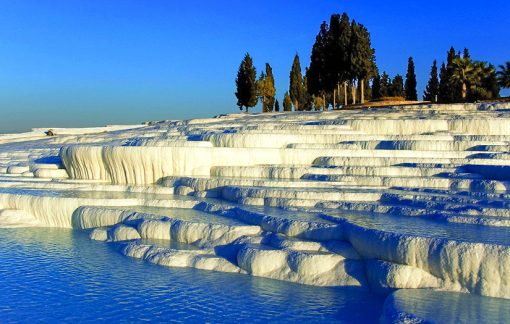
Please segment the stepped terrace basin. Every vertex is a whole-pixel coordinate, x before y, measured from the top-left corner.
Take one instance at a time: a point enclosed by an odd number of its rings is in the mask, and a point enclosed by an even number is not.
[[[509,320],[510,295],[510,103],[485,103],[445,105],[418,105],[373,109],[222,115],[207,119],[155,122],[140,126],[114,126],[95,129],[55,129],[55,137],[38,130],[18,136],[0,134],[0,222],[3,254],[16,253],[8,245],[20,245],[21,237],[34,252],[33,258],[43,265],[45,258],[58,263],[51,251],[42,255],[40,245],[54,244],[87,255],[105,253],[110,257],[94,257],[97,264],[90,275],[103,278],[108,268],[136,264],[135,279],[148,270],[158,288],[163,279],[184,281],[174,293],[165,289],[147,290],[145,295],[135,289],[114,297],[140,305],[140,311],[129,315],[123,307],[71,313],[73,318],[87,323],[98,318],[133,321],[150,320],[149,304],[140,302],[152,294],[173,296],[166,303],[179,313],[157,313],[152,320],[241,321],[375,322],[392,323],[454,321],[496,323]],[[206,291],[213,281],[246,288],[237,298],[253,300],[253,311],[238,316],[211,307],[215,293],[219,301],[225,298],[221,289]],[[16,310],[27,313],[16,299],[44,306],[37,292],[17,291],[15,281],[5,279],[10,298],[0,305],[0,312],[16,323]],[[246,284],[247,277],[262,283],[277,281],[278,293],[268,292],[262,304]],[[321,301],[292,311],[297,316],[281,315],[288,302],[278,297],[288,294]],[[56,306],[61,288],[53,289],[44,272],[34,271],[35,280],[46,280]],[[41,320],[66,319],[66,308],[54,314],[41,312]],[[193,307],[172,300],[180,294],[197,301]],[[78,299],[77,303],[107,302],[108,297]],[[110,277],[108,286],[126,285],[122,278]],[[87,286],[93,296],[104,295],[104,288]],[[214,310],[198,314],[195,307],[201,303]],[[153,299],[157,309],[164,309],[165,299]],[[14,265],[1,270],[6,273],[19,271]],[[205,280],[189,279],[203,272]],[[186,284],[198,293],[190,296]]]

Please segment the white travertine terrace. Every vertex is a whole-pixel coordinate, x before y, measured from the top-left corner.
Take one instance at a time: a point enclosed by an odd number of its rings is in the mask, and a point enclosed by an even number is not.
[[[415,295],[404,293],[402,289],[426,289],[437,294],[471,294],[481,298],[497,297],[510,300],[510,104],[480,104],[424,105],[343,111],[221,115],[214,118],[150,123],[143,126],[108,128],[107,132],[90,134],[90,130],[58,130],[56,137],[0,135],[0,227],[59,226],[88,231],[90,239],[121,243],[121,254],[162,265],[238,273],[319,286],[336,286],[389,296],[381,320],[387,323],[417,319],[401,298],[425,298],[426,293]],[[189,249],[169,249],[146,243],[151,239],[170,240],[188,244]]]

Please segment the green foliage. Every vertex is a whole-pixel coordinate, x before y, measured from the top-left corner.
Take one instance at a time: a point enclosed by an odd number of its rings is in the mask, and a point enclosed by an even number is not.
[[[476,78],[477,72],[474,65],[469,57],[465,59],[461,59],[458,55],[452,60],[451,69],[451,74],[450,81],[452,85],[459,84],[462,86],[460,87],[461,93],[461,98],[465,99],[467,95],[468,90],[471,84],[473,84],[477,81]]]
[[[510,88],[510,61],[506,61],[506,66],[502,65],[497,66],[501,69],[497,72],[498,79],[498,83],[501,87],[506,88]]]
[[[345,86],[345,82],[344,84],[341,84],[337,85],[337,90],[335,94],[336,94],[335,101],[338,105],[346,103],[345,102],[345,98],[347,98],[347,102],[349,103],[350,102],[349,95],[349,85]],[[337,107],[332,107],[335,108]],[[347,90],[347,94],[346,92]]]
[[[274,105],[275,89],[274,84],[274,80],[271,67],[267,62],[266,65],[266,73],[262,72],[259,78],[256,83],[257,93],[258,98],[260,98],[262,105],[262,112],[269,112],[273,111]]]
[[[441,67],[440,69],[439,80],[440,78],[439,87],[439,101],[443,102],[447,100],[448,94],[449,86],[447,82],[447,72],[445,63],[443,62]]]
[[[363,81],[364,85],[364,96],[363,101],[371,101],[372,99],[372,89],[370,86],[369,80],[367,79],[363,79],[365,80],[359,80],[357,86],[358,88],[356,94],[356,101],[359,102],[363,102],[361,101],[362,97],[361,90],[361,85]]]
[[[372,89],[372,100],[375,99],[380,98],[382,97],[381,92],[381,88],[380,77],[381,76],[377,75],[373,78]]]
[[[358,81],[350,84],[358,84],[367,85],[367,82],[360,82],[360,80],[369,79],[379,74],[375,63],[375,51],[371,46],[370,34],[364,26],[354,21],[350,22],[347,13],[341,15],[335,14],[331,16],[329,26],[325,21],[321,26],[312,49],[310,61],[310,69],[306,72],[307,82],[307,92],[315,97],[320,96],[329,98],[325,106],[330,102],[340,103],[344,101],[344,97],[339,95],[341,93],[345,96],[349,95],[349,91],[344,91],[342,85],[349,81]],[[361,99],[363,96],[355,96]]]
[[[446,66],[443,62],[440,70],[438,92],[439,100],[443,102],[453,102],[461,100],[475,101],[479,99],[496,98],[500,96],[500,84],[498,84],[498,75],[493,65],[486,62],[478,61],[472,61],[471,57],[467,48],[464,48],[461,59],[461,52],[455,55],[455,51],[452,46],[448,52]],[[431,78],[424,94],[424,100],[433,100],[436,81],[434,76],[436,63],[435,62],[431,73]]]
[[[302,102],[300,105],[302,110],[308,111],[312,110],[313,106],[313,97],[308,91],[308,79],[307,81],[308,68],[306,68],[306,72],[304,77],[303,80],[303,94]]]
[[[391,97],[405,97],[404,86],[404,84],[403,79],[401,75],[397,74],[394,78],[392,82],[391,87],[389,87],[388,95]]]
[[[275,83],[273,75],[271,66],[267,62],[266,64],[266,80],[267,96],[265,104],[266,108],[266,111],[270,111],[269,112],[273,111],[275,100],[276,91],[275,88]]]
[[[324,101],[322,97],[320,96],[313,97],[313,102],[314,110],[317,111],[324,110]]]
[[[492,95],[492,96],[488,98],[499,98],[501,89],[500,85],[498,81],[496,69],[495,69],[494,65],[490,64],[489,64],[485,70],[484,68],[484,76],[482,79],[482,87],[488,90]]]
[[[465,47],[461,59],[461,53],[455,54],[455,50],[452,46],[448,53],[446,66],[443,62],[440,72],[439,79],[439,93],[440,101],[445,102],[452,102],[462,100],[467,100],[471,101],[479,99],[494,98],[499,97],[500,88],[497,81],[497,75],[494,66],[481,61],[472,61],[468,49]],[[431,74],[431,79],[424,94],[424,98],[429,100],[432,99],[428,94],[432,95],[432,89],[434,82]]]
[[[463,53],[463,59],[471,58],[470,57],[470,56],[469,52],[467,48],[464,48]]]
[[[471,64],[473,64],[474,72],[474,76],[469,88],[469,100],[473,100],[494,98],[498,98],[500,91],[500,87],[497,80],[497,76],[495,68],[492,64],[486,64],[488,62],[476,61]]]
[[[256,70],[253,64],[252,59],[248,53],[246,53],[244,58],[240,65],[237,76],[236,81],[237,92],[235,94],[238,100],[237,103],[241,111],[245,106],[248,113],[248,109],[255,106],[257,102],[256,77]]]
[[[356,24],[353,19],[351,26],[350,56],[350,62],[351,66],[350,71],[352,80],[358,80],[370,78],[376,74],[377,70],[375,63],[375,51],[371,46],[370,32],[361,24]]]
[[[294,105],[296,111],[303,110],[304,107],[300,107],[300,105],[304,104],[306,99],[305,96],[305,90],[303,82],[303,78],[301,72],[301,67],[298,54],[296,54],[293,62],[292,67],[289,78],[290,78],[289,92],[290,98]]]
[[[311,59],[309,68],[306,73],[307,81],[307,91],[312,95],[318,95],[322,92],[326,91],[330,86],[328,83],[330,79],[330,70],[327,69],[326,60],[329,32],[329,26],[325,21],[320,25],[320,30],[312,49]]]
[[[350,25],[349,18],[344,11],[340,19],[340,14],[335,14],[331,16],[330,21],[328,37],[328,41],[326,49],[326,64],[327,68],[330,72],[330,78],[329,80],[330,86],[328,90],[334,90],[337,84],[350,80],[350,59],[349,54],[350,32]]]
[[[440,100],[443,102],[453,102],[462,98],[462,84],[453,78],[454,71],[453,62],[455,58],[461,59],[459,55],[455,53],[455,48],[454,50],[453,45],[447,53],[447,62],[443,71],[443,67],[440,72],[440,88],[439,92],[440,96]]]
[[[351,35],[349,47],[350,61],[350,80],[357,80],[359,85],[363,84],[363,87],[359,87],[360,96],[356,96],[360,102],[364,101],[364,80],[373,77],[377,73],[375,63],[375,51],[371,46],[370,34],[366,28],[362,24],[358,24],[353,20],[351,24]],[[357,100],[353,100],[354,103]]]
[[[288,92],[286,92],[284,96],[283,105],[284,111],[292,111],[292,102]]]
[[[349,52],[350,34],[350,25],[349,18],[345,12],[341,16],[338,14],[331,15],[325,57],[326,70],[328,71],[328,77],[325,92],[333,93],[332,99],[333,101],[333,106],[336,106],[339,102],[335,96],[338,88],[338,85],[347,82],[350,78],[350,56]]]
[[[280,110],[280,105],[278,99],[276,99],[275,102],[275,107],[274,105],[275,109],[275,112],[279,112]]]
[[[429,80],[423,95],[423,100],[435,102],[436,101],[436,97],[439,93],[439,83],[437,67],[437,62],[438,61],[434,60],[433,65],[431,69],[430,79]]]
[[[390,93],[392,93],[392,84],[391,80],[384,70],[382,74],[379,78],[379,91],[380,97],[386,97],[390,96]]]
[[[406,76],[405,87],[404,85],[405,91],[405,96],[406,100],[414,101],[418,100],[417,92],[416,88],[417,84],[415,72],[415,68],[414,63],[412,57],[409,57],[408,62],[408,67]]]
[[[322,98],[323,98],[324,106],[324,110],[328,110],[329,107],[333,101],[332,94],[333,93],[323,93]]]
[[[266,110],[265,103],[267,90],[266,85],[266,76],[264,72],[261,72],[259,79],[256,82],[256,93],[262,104],[262,110],[263,112],[267,112]]]

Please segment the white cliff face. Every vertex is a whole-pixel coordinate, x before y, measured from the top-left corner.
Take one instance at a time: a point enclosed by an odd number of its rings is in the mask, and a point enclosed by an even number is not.
[[[390,296],[381,321],[394,322],[421,319],[399,303],[401,289],[428,289],[510,299],[510,129],[510,104],[458,104],[321,112],[299,112],[260,114],[232,114],[215,118],[155,123],[134,127],[120,127],[96,134],[86,130],[58,131],[56,136],[0,136],[0,227],[56,226],[88,231],[90,239],[107,242],[122,242],[121,254],[165,266],[185,267],[245,274],[318,286],[336,286]],[[169,249],[146,243],[153,239],[186,243],[189,249]]]

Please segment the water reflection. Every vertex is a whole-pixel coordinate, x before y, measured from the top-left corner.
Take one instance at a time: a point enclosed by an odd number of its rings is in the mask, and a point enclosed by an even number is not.
[[[152,193],[120,191],[94,191],[72,190],[57,190],[16,188],[0,188],[0,193],[17,194],[46,197],[71,198],[96,199],[128,199],[132,198],[151,199],[168,199],[173,197],[173,195]]]
[[[398,310],[406,312],[433,323],[482,323],[486,324],[495,323],[508,323],[510,318],[510,301],[507,299],[486,297],[464,293],[435,291],[424,289],[416,290],[402,290],[395,292],[393,297],[395,306]]]
[[[192,222],[209,223],[213,224],[232,225],[249,225],[233,218],[223,217],[217,215],[212,213],[203,212],[195,209],[177,208],[148,207],[148,206],[130,206],[128,210],[144,213],[167,216],[174,219],[178,219],[187,221]],[[124,210],[128,209],[125,207],[119,207],[119,209]]]
[[[22,229],[0,229],[0,256],[9,262],[0,262],[0,283],[3,288],[0,297],[0,315],[3,321],[11,323],[32,322],[136,322],[145,321],[210,322],[315,322],[376,323],[381,312],[383,299],[374,295],[331,288],[314,287],[243,275],[184,268],[167,268],[120,255],[113,244],[90,241],[85,233],[55,228],[26,228]]]
[[[361,212],[348,212],[335,210],[327,212],[326,214],[345,219],[354,224],[367,228],[375,229],[388,232],[406,234],[424,237],[453,239],[471,242],[477,242],[506,245],[510,245],[510,228],[506,227],[482,226],[468,224],[439,222],[435,220],[421,217],[406,216]]]

